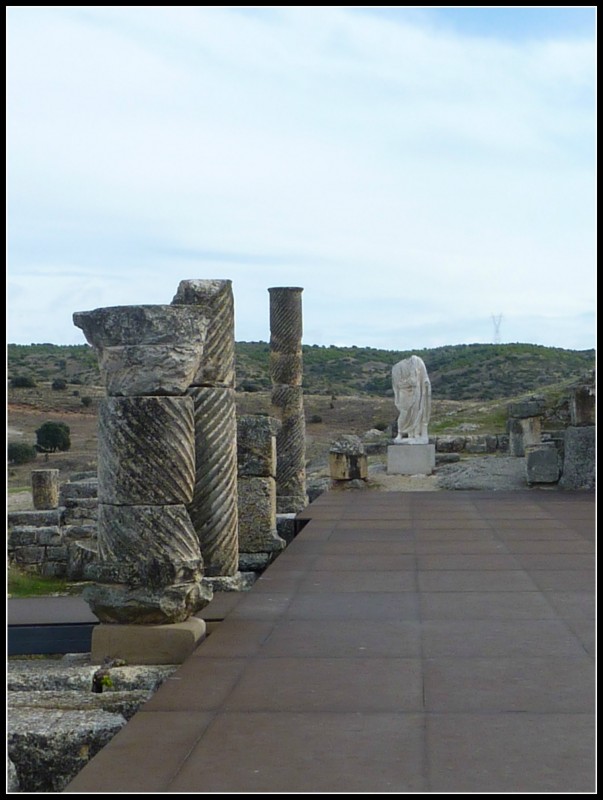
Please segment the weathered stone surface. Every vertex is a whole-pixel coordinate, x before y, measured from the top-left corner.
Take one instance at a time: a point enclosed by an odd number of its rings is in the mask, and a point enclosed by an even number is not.
[[[528,399],[508,404],[507,406],[508,416],[514,418],[525,418],[542,416],[545,412],[546,408],[546,402],[544,397],[538,396],[533,396]]]
[[[455,463],[460,461],[460,453],[440,453],[436,452],[436,465],[443,464]]]
[[[278,535],[285,541],[287,545],[292,542],[296,534],[296,525],[295,521],[296,515],[295,513],[277,513],[276,519],[277,531]],[[322,491],[327,491],[331,481],[327,478],[325,480],[327,485]]]
[[[303,289],[299,287],[272,287],[268,289],[270,300],[270,330],[271,334],[270,343],[271,350],[280,353],[296,354],[299,350],[303,333],[302,303],[301,296]]]
[[[239,552],[239,569],[243,572],[252,571],[259,572],[265,569],[275,557],[275,552],[267,553],[249,553]]]
[[[233,592],[248,591],[257,579],[257,574],[252,571],[239,571],[233,576],[224,576],[205,578],[204,579],[212,588],[214,592],[218,591],[222,592]]]
[[[276,488],[275,479],[268,477],[240,477],[238,481],[239,537],[239,550],[243,552],[266,552],[282,550],[285,546],[285,542],[278,536],[276,528]]]
[[[439,436],[436,440],[436,450],[439,452],[446,453],[461,452],[465,449],[466,441],[466,436]]]
[[[218,279],[203,280],[193,279],[181,281],[176,294],[172,301],[173,305],[190,305],[199,307],[208,318],[208,328],[201,362],[191,382],[195,386],[219,386],[234,389],[235,374],[234,304],[231,281]]]
[[[275,384],[284,384],[294,386],[301,386],[303,377],[303,359],[300,342],[299,352],[293,353],[289,352],[283,353],[274,351],[270,353],[269,367],[272,380]]]
[[[8,755],[16,766],[21,792],[60,792],[97,752],[104,747],[126,722],[122,715],[101,711],[74,711],[22,708],[18,714],[9,716],[7,730]]]
[[[595,394],[594,384],[576,387],[572,392],[570,399],[570,416],[572,426],[585,426],[594,425],[596,421]]]
[[[101,503],[129,505],[134,504],[186,504],[192,500],[195,476],[194,419],[194,405],[191,397],[111,397],[99,402],[98,496]]]
[[[109,661],[117,659],[127,662],[129,671],[133,668],[129,665],[153,665],[152,670],[158,665],[181,664],[189,657],[206,635],[206,622],[199,618],[193,616],[181,623],[150,625],[135,624],[131,625],[122,624],[96,625],[92,632],[91,661],[101,665],[101,675],[107,671],[103,665]],[[118,677],[112,669],[108,674],[113,684],[119,683]]]
[[[289,416],[282,419],[282,426],[277,436],[277,496],[281,497],[288,496],[306,497],[305,442],[305,422],[302,414]],[[293,511],[302,509],[288,508],[283,508],[282,511]]]
[[[87,499],[98,497],[98,479],[96,475],[90,479],[64,483],[60,488],[60,497],[61,505],[66,505],[66,500]]]
[[[98,560],[98,549],[96,541],[86,540],[71,542],[68,547],[67,568],[67,577],[71,580],[91,580],[93,573],[89,570]]]
[[[234,390],[208,387],[193,387],[188,391],[194,402],[195,428],[195,484],[193,498],[188,507],[193,526],[199,542],[207,576],[234,575],[238,568],[237,455],[237,432]]]
[[[138,305],[102,308],[87,312],[76,312],[73,316],[74,324],[83,330],[87,340],[96,348],[102,380],[109,395],[176,395],[184,393],[197,371],[202,357],[208,323],[202,308],[191,306]]]
[[[528,484],[543,483],[557,483],[560,473],[560,467],[558,453],[553,443],[542,443],[538,445],[529,445],[525,448],[526,470],[526,479]]]
[[[102,711],[122,715],[127,721],[131,718],[144,702],[152,696],[153,691],[149,689],[134,688],[126,691],[108,690],[101,693],[92,693],[89,686],[88,691],[66,690],[32,690],[13,692],[8,692],[8,714],[13,717],[13,710],[22,708],[73,711]]]
[[[242,415],[237,417],[237,453],[238,475],[250,477],[276,477],[277,452],[276,447],[276,437],[281,425],[277,418],[261,415]]]
[[[36,510],[49,510],[58,508],[59,504],[59,469],[44,469],[42,470],[32,470],[31,475],[32,493],[33,505]]]
[[[20,787],[18,778],[16,768],[13,761],[7,756],[7,793],[15,793],[20,791]]]
[[[349,455],[360,455],[365,454],[365,447],[360,437],[353,435],[343,435],[330,444],[329,451],[331,453]]]
[[[168,569],[170,564],[185,564],[201,572],[203,564],[198,540],[185,507],[181,505],[161,506],[142,505],[132,506],[121,506],[101,504],[99,510],[98,545],[101,560],[135,567],[139,574],[150,574],[155,569]]]
[[[177,585],[168,585],[163,588],[133,587],[122,584],[103,584],[99,583],[84,588],[82,596],[90,606],[91,610],[101,622],[131,625],[163,625],[187,621],[189,617],[209,603],[213,596],[209,587],[199,583],[185,583]]]
[[[331,451],[329,454],[329,462],[330,476],[333,480],[344,481],[359,479],[365,480],[368,479],[368,462],[366,454],[358,454],[335,452]]]
[[[565,490],[590,490],[595,488],[596,449],[595,426],[587,426],[581,427],[573,426],[566,429],[565,434],[563,470],[559,485]]]
[[[59,508],[46,511],[17,511],[9,512],[7,516],[8,527],[19,526],[30,526],[34,527],[45,526],[60,526],[64,508]]]
[[[525,417],[523,418],[509,418],[507,425],[509,440],[509,448],[510,454],[519,457],[524,457],[526,446],[540,443],[541,437],[541,417]]]
[[[277,514],[292,513],[298,513],[304,509],[308,504],[308,499],[307,494],[301,494],[279,495],[277,492]]]

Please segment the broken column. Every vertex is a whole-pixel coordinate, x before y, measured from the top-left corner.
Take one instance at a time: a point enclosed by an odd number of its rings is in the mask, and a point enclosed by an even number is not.
[[[277,436],[277,474],[276,479],[277,513],[297,513],[307,505],[305,461],[305,425],[302,380],[303,375],[302,342],[303,327],[301,297],[303,289],[298,287],[273,287],[268,290],[270,294],[270,373],[272,384],[272,404],[273,414],[281,423],[281,428]]]
[[[34,509],[39,510],[50,510],[58,508],[59,502],[59,469],[47,469],[45,470],[32,470],[31,474],[32,496]]]
[[[508,413],[507,432],[509,436],[509,453],[514,456],[521,457],[525,456],[525,447],[538,444],[541,440],[541,423],[545,410],[545,398],[533,396],[529,399],[509,404],[507,408]]]
[[[213,592],[203,584],[203,557],[187,508],[193,496],[195,469],[194,404],[191,397],[185,395],[202,358],[207,326],[206,316],[197,308],[169,306],[123,306],[76,313],[73,318],[97,353],[102,378],[109,396],[99,404],[98,509],[98,582],[84,591],[84,597],[103,625],[95,627],[92,644],[92,661],[101,661],[105,657],[121,657],[133,663],[173,663],[187,656],[205,632],[204,622],[191,616],[209,602]],[[158,641],[179,641],[177,657],[173,646],[159,647]]]
[[[195,308],[207,317],[208,326],[202,359],[186,392],[194,402],[195,458],[195,480],[193,496],[188,509],[200,546],[204,561],[206,577],[234,576],[238,569],[237,453],[237,431],[235,397],[235,361],[234,304],[231,280],[182,280],[172,301],[173,306]]]
[[[260,415],[242,415],[237,422],[238,478],[239,557],[240,570],[262,571],[284,547],[286,543],[277,533],[276,501],[276,438],[280,424],[275,418]]]

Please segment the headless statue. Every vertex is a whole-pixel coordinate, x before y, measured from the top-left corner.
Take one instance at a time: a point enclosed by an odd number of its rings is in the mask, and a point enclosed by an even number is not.
[[[392,382],[395,404],[399,412],[398,425],[398,434],[393,442],[405,444],[428,444],[428,426],[431,410],[431,386],[425,365],[422,359],[415,355],[396,363],[392,370]],[[403,438],[403,433],[408,436]]]

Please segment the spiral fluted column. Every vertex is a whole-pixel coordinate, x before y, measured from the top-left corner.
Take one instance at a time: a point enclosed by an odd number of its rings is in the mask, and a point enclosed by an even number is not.
[[[237,432],[235,402],[235,366],[234,305],[231,280],[181,280],[172,303],[175,307],[194,307],[201,310],[208,319],[208,328],[201,362],[186,391],[194,404],[195,453],[195,476],[193,496],[187,507],[198,538],[205,565],[205,575],[209,577],[234,576],[238,569],[237,449]]]
[[[303,374],[302,343],[303,324],[301,296],[303,289],[298,287],[273,287],[268,289],[270,298],[270,373],[272,384],[272,413],[282,423],[276,439],[277,455],[276,488],[278,513],[297,512],[307,506],[305,460],[305,425],[302,382]]]

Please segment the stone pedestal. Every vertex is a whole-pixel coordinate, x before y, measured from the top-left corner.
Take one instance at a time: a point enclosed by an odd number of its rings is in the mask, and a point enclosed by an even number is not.
[[[431,444],[413,444],[409,445],[401,444],[397,444],[388,446],[387,455],[387,473],[391,475],[431,475],[435,467],[435,445]]]
[[[191,617],[184,622],[164,625],[99,625],[93,628],[91,648],[91,663],[102,664],[105,659],[123,659],[130,665],[159,664],[180,664],[186,660],[205,636],[206,630],[205,620],[195,617]]]

